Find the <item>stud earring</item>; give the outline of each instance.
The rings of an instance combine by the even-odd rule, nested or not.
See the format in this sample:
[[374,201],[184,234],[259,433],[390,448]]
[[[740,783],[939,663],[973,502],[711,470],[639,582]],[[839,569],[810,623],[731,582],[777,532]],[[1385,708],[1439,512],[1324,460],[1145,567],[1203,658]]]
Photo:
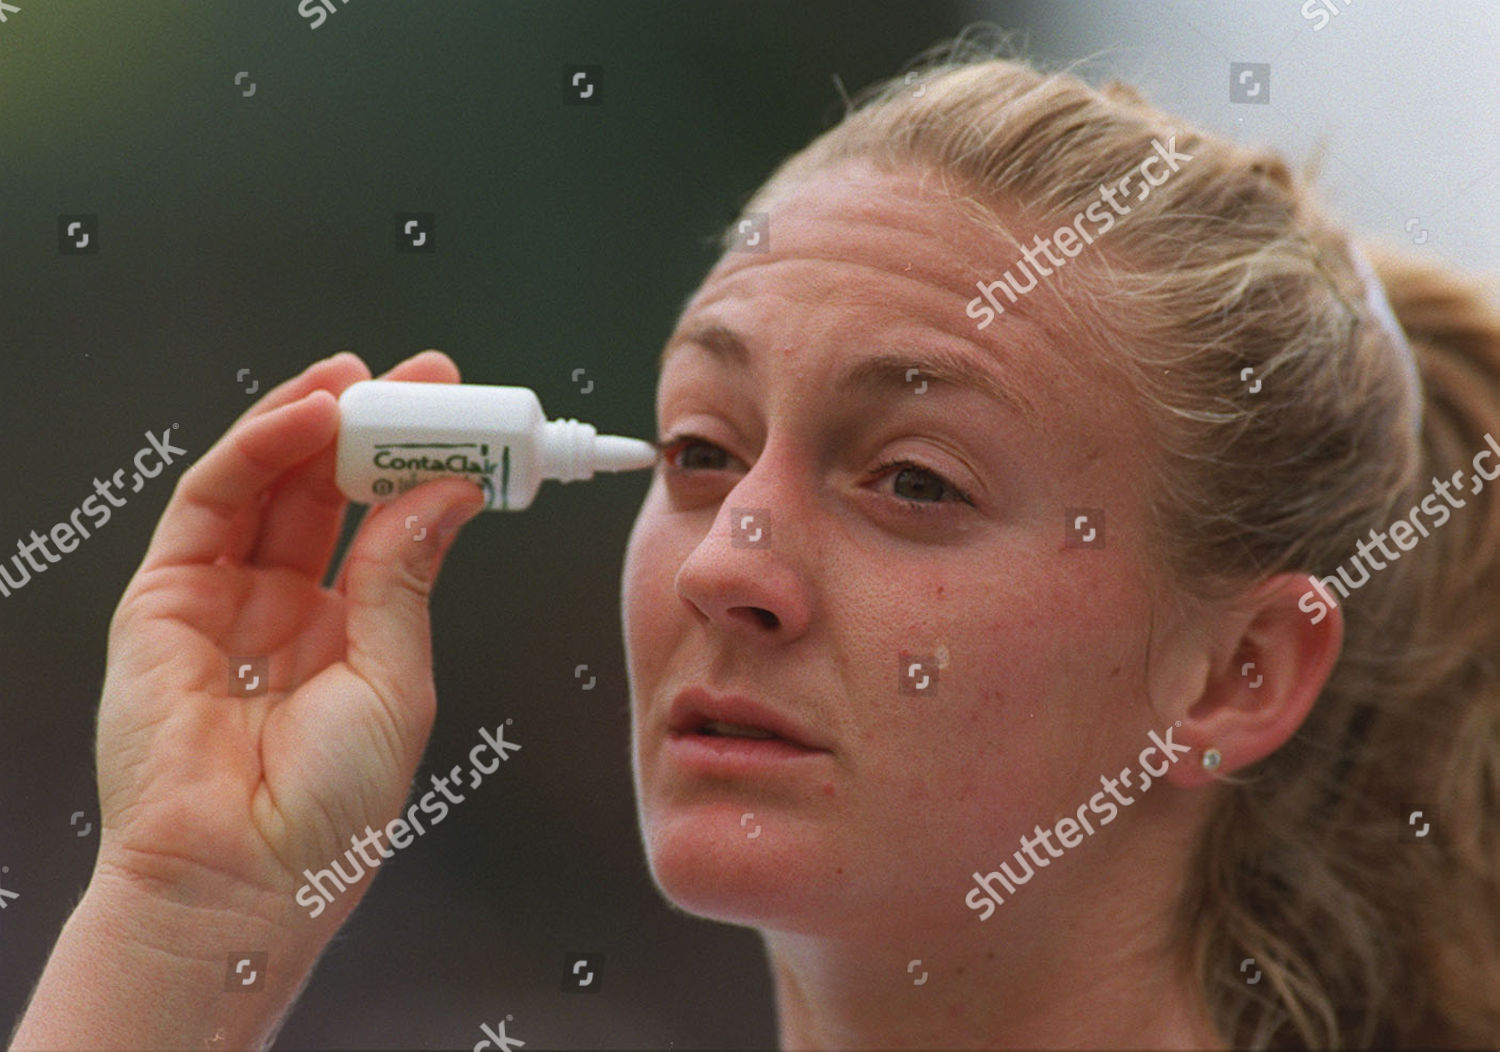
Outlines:
[[1209,772],[1215,769],[1220,765],[1222,758],[1220,751],[1211,747],[1204,750],[1201,759],[1202,767]]

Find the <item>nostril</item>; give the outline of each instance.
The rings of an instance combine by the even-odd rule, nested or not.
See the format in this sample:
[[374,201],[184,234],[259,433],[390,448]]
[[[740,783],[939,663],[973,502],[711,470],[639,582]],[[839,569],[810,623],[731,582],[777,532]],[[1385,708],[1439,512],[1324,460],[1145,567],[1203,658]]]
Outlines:
[[752,608],[754,613],[763,625],[768,628],[775,628],[779,626],[779,619],[771,612],[762,608]]

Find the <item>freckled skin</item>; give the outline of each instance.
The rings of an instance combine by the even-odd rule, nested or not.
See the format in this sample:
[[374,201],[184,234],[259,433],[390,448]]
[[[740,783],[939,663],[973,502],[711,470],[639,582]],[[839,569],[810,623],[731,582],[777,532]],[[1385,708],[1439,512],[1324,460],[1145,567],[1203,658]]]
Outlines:
[[[859,946],[890,953],[893,972],[939,948],[976,962],[979,983],[999,938],[1048,940],[1076,904],[1059,901],[1056,916],[1028,915],[1080,877],[1050,876],[1001,919],[982,927],[962,901],[974,870],[1000,862],[1037,823],[1049,824],[1099,790],[1099,773],[1080,756],[1134,757],[1152,725],[1141,678],[1152,570],[1138,541],[1146,525],[1141,421],[1100,376],[1063,365],[1065,350],[1027,314],[1057,309],[1046,286],[982,333],[964,313],[984,258],[1006,250],[913,176],[879,174],[858,164],[798,186],[772,203],[771,252],[725,254],[685,308],[677,332],[710,322],[734,329],[750,348],[750,370],[740,374],[691,346],[668,359],[657,389],[661,433],[690,431],[712,442],[693,475],[658,465],[627,544],[622,593],[638,813],[651,874],[664,895],[685,911],[762,929],[777,955]],[[825,735],[833,752],[806,775],[737,780],[698,778],[674,766],[664,749],[668,705],[691,683],[746,693]],[[834,392],[833,378],[846,364],[872,352],[941,344],[995,368],[1035,407],[1035,426],[968,391],[869,402]],[[917,460],[974,497],[918,524],[900,505],[924,497],[873,471],[885,460]],[[933,697],[897,693],[897,655],[934,653],[940,643],[951,654]],[[1111,531],[1107,549],[1066,546],[1065,508],[1106,507]],[[770,508],[772,544],[764,549],[731,545],[731,508]],[[738,821],[749,810],[764,832],[749,840]],[[869,955],[849,949],[848,968],[860,969]]]
[[[724,919],[827,931],[862,927],[871,912],[898,910],[932,924],[964,922],[952,905],[978,857],[993,856],[1053,811],[1066,812],[1086,784],[1058,785],[1054,759],[1106,731],[1088,716],[1104,698],[1119,699],[1108,672],[1144,644],[1142,601],[1135,593],[1146,571],[1125,541],[1142,515],[1130,453],[1134,422],[1099,389],[1081,399],[1042,329],[1014,313],[1003,341],[964,316],[973,270],[959,250],[971,233],[966,221],[924,200],[879,198],[874,182],[817,183],[779,204],[773,252],[726,254],[685,309],[677,330],[710,321],[735,329],[750,346],[751,370],[739,376],[692,347],[668,360],[657,391],[662,431],[696,431],[724,451],[695,480],[670,479],[659,465],[630,537],[622,585],[642,826],[654,877],[680,906]],[[661,750],[667,705],[682,686],[708,681],[760,697],[828,734],[835,752],[818,783],[698,784],[670,766]],[[1002,367],[1047,425],[1034,428],[970,391],[869,403],[833,394],[832,378],[862,351],[937,342]],[[892,474],[867,483],[871,467],[909,455],[975,497],[922,527],[901,516]],[[1109,509],[1114,543],[1102,552],[1065,547],[1062,514],[1076,492]],[[951,652],[934,697],[898,695],[894,670],[898,653],[931,654],[940,639]],[[830,900],[796,874],[842,856],[860,858],[859,885]],[[774,544],[767,550],[728,544],[731,507],[769,507]],[[931,821],[931,800],[956,801],[964,784],[979,787],[962,813]],[[912,585],[927,579],[944,601],[925,610],[914,609]],[[747,843],[738,817],[753,810],[764,834]],[[1054,805],[1018,813],[1016,798]],[[774,613],[778,628],[749,615],[756,608]]]

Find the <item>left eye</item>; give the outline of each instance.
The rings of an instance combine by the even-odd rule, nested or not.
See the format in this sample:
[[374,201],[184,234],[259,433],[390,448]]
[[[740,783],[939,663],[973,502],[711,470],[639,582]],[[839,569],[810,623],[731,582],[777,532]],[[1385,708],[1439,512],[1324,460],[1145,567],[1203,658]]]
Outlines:
[[[895,494],[904,507],[919,511],[932,510],[924,506],[948,503],[964,503],[972,506],[974,502],[968,494],[935,471],[911,460],[902,459],[882,463],[875,471],[875,478],[890,473],[899,488],[903,482],[915,484],[916,497],[905,497]],[[670,469],[680,472],[691,472],[697,470],[723,470],[724,464],[700,465],[696,467],[680,466],[674,462],[674,454],[703,449],[719,454],[714,460],[730,456],[722,448],[696,435],[682,434],[660,439],[656,444],[663,454],[663,460]],[[950,498],[944,499],[945,492]]]
[[902,479],[918,481],[916,488],[919,493],[925,489],[929,494],[947,492],[954,499],[945,501],[940,495],[933,500],[900,498],[910,504],[943,503],[961,502],[972,505],[973,501],[965,492],[936,472],[910,460],[899,460],[883,463],[877,471],[885,472],[893,468],[900,469],[893,476],[898,487]]

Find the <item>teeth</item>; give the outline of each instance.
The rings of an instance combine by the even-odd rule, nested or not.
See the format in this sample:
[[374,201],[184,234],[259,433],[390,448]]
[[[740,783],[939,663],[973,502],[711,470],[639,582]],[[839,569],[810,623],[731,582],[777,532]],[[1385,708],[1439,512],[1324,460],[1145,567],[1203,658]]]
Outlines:
[[700,728],[700,732],[712,735],[746,737],[764,739],[778,737],[772,733],[762,728],[739,725],[722,721],[709,721]]

